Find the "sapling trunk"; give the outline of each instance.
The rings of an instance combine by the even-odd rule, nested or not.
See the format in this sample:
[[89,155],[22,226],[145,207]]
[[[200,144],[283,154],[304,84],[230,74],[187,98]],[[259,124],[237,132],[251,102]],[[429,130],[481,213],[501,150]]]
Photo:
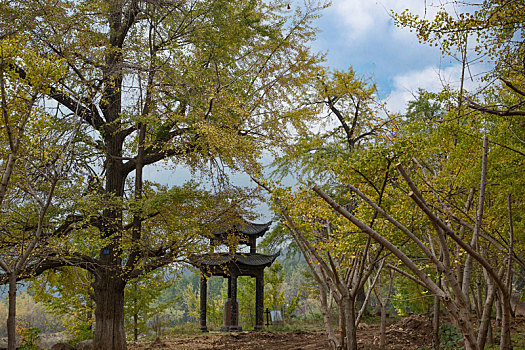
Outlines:
[[16,350],[16,295],[17,297],[16,272],[11,270],[8,275],[9,284],[8,299],[8,313],[7,324],[8,346],[8,350]]
[[[483,313],[481,317],[480,326],[478,332],[478,342],[481,349],[484,349],[486,342],[488,333],[490,328],[491,312],[493,307],[493,303],[496,292],[495,284],[489,276],[485,273],[487,281],[487,290],[484,308],[483,309]],[[503,271],[503,268],[500,269],[500,275]]]
[[387,348],[386,337],[386,304],[385,302],[381,302],[381,314],[380,333],[380,346],[383,350]]
[[321,312],[323,316],[323,319],[327,333],[329,345],[330,349],[335,350],[341,348],[341,343],[337,338],[333,329],[332,322],[331,311],[328,306],[326,289],[324,285],[318,281],[318,285],[320,292],[320,302]]
[[433,350],[439,350],[440,348],[440,300],[438,296],[434,296],[433,315],[433,323],[432,321],[433,329],[432,340],[433,346]]

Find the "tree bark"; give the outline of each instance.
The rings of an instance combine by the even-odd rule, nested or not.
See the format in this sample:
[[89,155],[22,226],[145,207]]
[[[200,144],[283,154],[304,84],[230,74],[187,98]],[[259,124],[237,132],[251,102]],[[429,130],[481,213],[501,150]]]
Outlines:
[[432,349],[435,350],[439,350],[440,348],[440,298],[436,296],[434,297],[433,316],[433,321],[432,323],[433,327],[432,344]]
[[[329,309],[327,299],[327,295],[325,287],[320,280],[317,280],[320,293],[320,302],[321,312],[323,316],[323,319],[327,333],[329,345],[329,348],[333,350],[340,349],[341,343],[337,338],[333,329],[332,324],[331,310]],[[317,277],[317,276],[314,272],[314,276]]]
[[496,328],[502,327],[501,326],[502,313],[501,302],[501,298],[498,293],[496,296],[497,297],[497,301],[495,305],[496,313]]
[[125,282],[114,271],[107,269],[98,273],[95,278],[94,286],[94,292],[96,305],[95,312],[96,325],[95,330],[93,348],[95,350],[127,350],[124,323],[124,294]]
[[512,349],[511,342],[510,331],[511,313],[510,298],[504,296],[500,290],[499,294],[501,298],[502,316],[502,322],[500,342],[500,350],[508,350]]
[[8,350],[16,350],[16,299],[17,293],[16,276],[16,272],[11,271],[8,278],[9,278],[8,305],[7,331],[8,339]]
[[137,282],[135,282],[133,286],[134,288],[134,295],[133,304],[134,302],[133,309],[133,318],[134,342],[136,343],[138,340],[138,311],[139,313],[138,306],[138,299],[137,292],[138,294]]
[[389,348],[388,347],[386,341],[386,304],[383,300],[381,303],[381,311],[380,332],[380,348],[385,349]]
[[354,299],[350,296],[343,296],[342,301],[342,306],[341,310],[344,310],[345,321],[346,327],[346,350],[357,350],[357,341],[355,321],[355,303]]
[[[484,349],[488,333],[490,327],[491,313],[493,306],[494,299],[496,292],[495,284],[489,276],[485,273],[486,278],[487,282],[487,290],[483,312],[481,318],[480,325],[478,333],[478,342],[481,349]],[[499,273],[501,274],[503,273],[502,268]]]
[[[478,202],[478,206],[476,216],[476,220],[474,229],[470,245],[472,249],[477,250],[477,246],[480,232],[481,230],[484,207],[485,190],[486,186],[487,170],[488,144],[488,138],[489,137],[485,136],[483,142],[482,167],[480,185]],[[473,257],[469,254],[466,259],[465,264],[463,275],[462,290],[464,294],[468,297],[470,286],[470,282],[472,270]]]

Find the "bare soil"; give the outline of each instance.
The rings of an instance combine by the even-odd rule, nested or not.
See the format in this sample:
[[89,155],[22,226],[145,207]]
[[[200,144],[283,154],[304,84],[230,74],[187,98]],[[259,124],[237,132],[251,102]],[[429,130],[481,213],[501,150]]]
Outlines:
[[[171,337],[159,338],[149,343],[137,344],[129,346],[129,350],[152,350],[156,349],[183,350],[206,350],[213,349],[230,350],[234,349],[243,350],[312,350],[328,348],[326,333],[319,331],[306,331],[296,330],[291,332],[259,332],[211,333],[187,338]],[[389,350],[413,350],[423,347],[430,347],[432,340],[431,334],[432,330],[431,319],[425,316],[413,315],[391,324],[387,328],[387,339]],[[379,325],[360,325],[357,335],[359,348],[368,350],[379,349]]]

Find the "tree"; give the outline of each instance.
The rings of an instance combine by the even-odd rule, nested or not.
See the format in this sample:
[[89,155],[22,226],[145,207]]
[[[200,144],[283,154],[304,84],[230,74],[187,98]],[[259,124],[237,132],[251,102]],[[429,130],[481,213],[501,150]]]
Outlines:
[[[464,65],[468,54],[477,56],[473,61],[489,61],[489,71],[481,79],[488,83],[481,92],[473,95],[464,92],[462,88],[456,95],[458,100],[457,119],[464,124],[453,129],[455,133],[466,135],[472,138],[479,138],[480,133],[468,128],[476,119],[485,125],[480,127],[489,138],[489,143],[493,145],[491,167],[496,171],[488,177],[495,183],[501,183],[498,189],[488,193],[489,203],[484,210],[486,219],[492,226],[500,229],[481,230],[479,219],[474,226],[481,231],[472,236],[471,245],[476,249],[480,249],[479,235],[485,235],[482,240],[489,240],[482,248],[488,257],[505,256],[508,261],[505,270],[505,279],[509,288],[513,273],[511,267],[514,262],[523,264],[514,250],[520,249],[520,240],[515,240],[512,227],[516,223],[511,219],[512,207],[521,205],[509,199],[523,194],[523,183],[520,177],[515,176],[516,164],[523,161],[523,137],[522,118],[525,93],[523,87],[525,73],[523,39],[523,4],[518,1],[483,1],[478,4],[461,4],[457,10],[455,18],[442,6],[433,20],[422,19],[408,11],[394,15],[399,25],[413,28],[421,40],[438,46],[446,54],[452,54],[457,51],[462,52]],[[500,294],[500,288],[494,288],[492,280],[486,278],[486,270],[479,270],[471,269],[471,257],[467,256],[461,278],[463,291],[472,301],[474,310],[480,318],[490,317],[495,292],[499,300],[497,310],[505,309],[504,295]],[[471,278],[487,282],[485,293],[485,306],[481,305],[482,292],[479,284],[469,293]],[[484,345],[486,328],[480,327],[480,346]],[[503,222],[501,212],[508,212],[508,222]],[[461,108],[463,99],[467,101],[468,110]],[[507,187],[507,181],[512,181],[515,185]],[[465,120],[462,116],[470,116],[471,122]]]
[[[32,275],[60,266],[69,265],[86,269],[94,275],[95,325],[94,349],[125,349],[124,314],[124,290],[128,281],[166,265],[196,249],[199,242],[198,234],[206,232],[205,223],[211,223],[231,204],[191,186],[169,189],[160,187],[140,189],[142,168],[167,159],[213,177],[220,186],[226,186],[224,168],[255,171],[259,168],[255,161],[261,150],[285,140],[289,121],[299,123],[302,115],[288,113],[291,109],[289,98],[301,80],[318,61],[304,45],[313,34],[310,24],[318,9],[314,6],[289,16],[286,4],[249,1],[206,1],[170,2],[125,0],[65,1],[58,2],[32,1],[2,5],[2,19],[8,28],[13,21],[12,12],[30,13],[33,20],[25,27],[32,39],[28,45],[39,55],[56,54],[67,63],[68,73],[59,83],[46,86],[47,97],[58,105],[58,115],[63,116],[74,110],[87,128],[83,140],[91,153],[84,155],[92,165],[92,175],[83,182],[82,195],[73,199],[77,205],[69,216],[69,224],[62,227],[68,242],[77,241],[82,249],[58,249],[30,268]],[[15,64],[7,67],[10,73],[27,80],[27,71]],[[137,185],[127,184],[134,171]],[[149,233],[142,232],[141,226],[149,225]]]
[[[0,83],[2,119],[2,180],[0,184],[0,206],[2,210],[0,221],[2,251],[0,255],[0,267],[8,277],[9,288],[8,349],[16,348],[16,281],[23,273],[27,265],[36,259],[46,245],[48,221],[61,213],[53,208],[58,202],[56,193],[69,184],[68,175],[71,169],[77,165],[74,152],[76,147],[78,126],[74,116],[67,118],[73,121],[71,125],[64,127],[44,109],[39,106],[48,85],[53,84],[63,77],[64,71],[63,61],[52,57],[42,58],[30,50],[26,49],[27,40],[21,36],[0,40]],[[25,71],[25,78],[11,73],[8,68],[15,64]]]
[[[367,187],[381,203],[389,179],[392,161],[387,154],[382,152],[381,139],[393,123],[392,118],[381,118],[378,112],[382,107],[375,97],[375,87],[369,80],[357,77],[351,68],[345,72],[338,71],[330,72],[320,69],[310,84],[309,93],[301,97],[302,106],[316,116],[321,127],[300,129],[293,145],[284,156],[276,161],[278,176],[291,173],[307,183],[315,179],[322,181],[325,188],[351,208],[354,204],[351,194],[340,183],[351,172],[351,177],[365,183]],[[331,348],[357,349],[356,330],[366,306],[373,284],[379,278],[384,262],[381,246],[372,247],[371,242],[366,236],[357,234],[332,214],[326,204],[318,200],[304,187],[293,193],[260,183],[271,193],[276,210],[308,263],[320,291],[321,309]],[[330,309],[331,297],[337,303],[340,315],[341,337],[337,337],[333,329]],[[375,224],[377,214],[367,212],[371,225]],[[371,287],[365,296],[364,287],[369,278]],[[344,163],[347,159],[352,159],[351,170]]]
[[167,279],[161,272],[148,275],[147,279],[141,278],[130,282],[127,286],[125,292],[125,297],[126,331],[131,335],[132,333],[134,342],[137,342],[139,334],[143,334],[146,330],[148,324],[155,315],[162,314],[162,311],[169,307],[170,301],[160,303],[159,299],[163,291],[171,285],[171,281]]
[[[501,334],[501,349],[510,349],[510,301],[508,291],[508,282],[503,275],[503,268],[498,272],[490,262],[477,252],[475,244],[469,244],[462,238],[457,235],[449,225],[441,219],[439,214],[432,210],[432,206],[426,202],[421,193],[403,167],[399,163],[398,170],[410,188],[409,196],[424,213],[428,218],[437,235],[440,249],[438,256],[434,247],[434,243],[430,242],[430,250],[416,235],[387,213],[355,187],[348,185],[363,201],[373,208],[410,239],[417,244],[421,252],[430,259],[440,274],[444,275],[443,286],[439,285],[434,281],[410,258],[401,250],[376,231],[372,229],[343,207],[334,201],[318,187],[314,187],[314,191],[336,210],[360,229],[393,253],[412,273],[412,279],[426,288],[439,297],[444,304],[453,320],[462,331],[465,338],[465,348],[470,349],[478,349],[481,342],[482,332],[478,332],[478,338],[475,337],[470,315],[470,305],[466,294],[452,268],[447,237],[449,237],[465,251],[467,255],[474,259],[483,267],[491,281],[496,285],[505,304],[506,314]],[[486,177],[487,142],[485,140],[484,147],[483,166],[480,195],[480,203],[483,202]],[[474,229],[474,237],[479,229],[479,223],[484,212],[480,209],[477,216],[477,223]]]

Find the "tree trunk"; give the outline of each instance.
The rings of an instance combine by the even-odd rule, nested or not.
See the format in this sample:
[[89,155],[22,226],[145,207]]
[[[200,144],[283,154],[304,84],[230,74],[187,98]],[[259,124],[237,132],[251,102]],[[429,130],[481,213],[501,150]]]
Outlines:
[[499,293],[501,297],[502,317],[501,335],[500,340],[500,350],[512,350],[510,332],[511,313],[510,298],[505,298],[502,294],[504,293]]
[[380,348],[383,349],[387,349],[386,336],[386,302],[382,300],[381,305],[381,313],[380,334]]
[[346,332],[347,327],[346,326],[345,310],[343,305],[342,304],[338,304],[339,312],[339,318],[340,338],[340,348],[342,349],[346,349],[347,345]]
[[96,325],[95,329],[93,350],[123,350],[127,349],[124,324],[124,294],[125,282],[117,275],[120,275],[109,268],[99,272],[95,278],[94,286],[96,306],[95,311],[95,319]]
[[134,285],[134,301],[133,299],[134,304],[133,311],[134,309],[133,315],[134,335],[134,342],[136,343],[138,340],[138,302],[137,298],[138,300],[137,292],[138,294],[137,282],[135,282]]
[[469,309],[469,305],[457,299],[455,302],[448,297],[441,299],[443,303],[449,312],[453,325],[461,331],[463,335],[464,341],[464,349],[469,350],[480,350],[478,344],[477,340],[474,334],[474,329],[473,325],[471,321],[471,314]]
[[349,296],[343,296],[342,301],[344,309],[345,314],[346,332],[346,350],[357,350],[357,342],[355,320],[355,303],[353,299]]
[[363,306],[364,305],[367,298],[367,294],[365,291],[364,284],[357,292],[356,298],[355,307],[356,310],[360,310]]
[[491,322],[489,318],[488,329],[487,336],[487,340],[486,342],[490,345],[494,345],[494,339],[492,323]]
[[440,298],[437,296],[434,297],[433,319],[433,342],[432,349],[435,350],[439,350],[440,348]]
[[[485,302],[478,332],[478,342],[481,349],[484,349],[486,341],[490,327],[491,315],[494,300],[496,292],[496,288],[493,280],[488,275],[484,270],[484,275],[487,282],[487,289]],[[500,271],[501,275],[503,267]]]
[[7,324],[8,346],[8,350],[16,350],[16,301],[17,291],[16,278],[16,274],[14,271],[9,273],[8,277],[9,281],[8,302],[8,313]]
[[497,298],[497,302],[495,303],[496,313],[496,328],[502,327],[501,326],[501,317],[502,312],[501,307],[501,299],[499,296],[499,294],[496,295]]
[[325,287],[322,283],[318,282],[320,292],[321,312],[323,316],[323,319],[327,333],[329,344],[330,349],[339,349],[341,345],[336,336],[332,326],[332,322],[331,311],[328,306],[327,295]]

